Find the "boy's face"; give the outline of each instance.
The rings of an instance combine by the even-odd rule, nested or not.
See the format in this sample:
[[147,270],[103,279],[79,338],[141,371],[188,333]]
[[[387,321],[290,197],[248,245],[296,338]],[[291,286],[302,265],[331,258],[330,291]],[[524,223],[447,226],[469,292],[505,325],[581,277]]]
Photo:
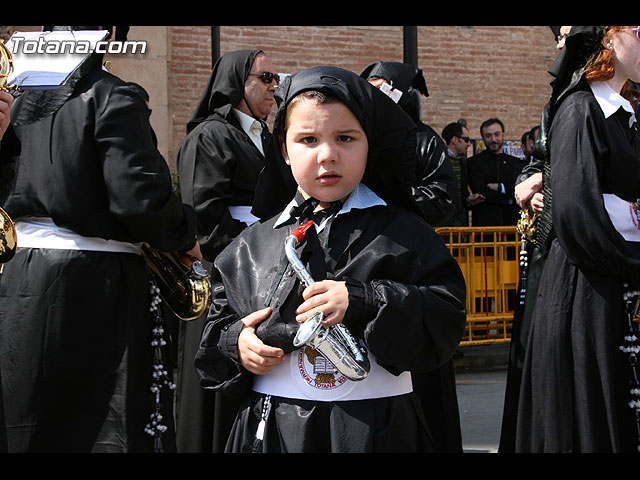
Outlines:
[[320,205],[324,207],[337,200],[344,201],[360,182],[365,172],[368,150],[368,141],[365,133],[356,117],[343,103],[318,104],[315,100],[303,99],[289,107],[287,114],[287,125],[285,143],[281,144],[283,156],[292,170],[293,175],[305,198],[313,197],[320,201]]

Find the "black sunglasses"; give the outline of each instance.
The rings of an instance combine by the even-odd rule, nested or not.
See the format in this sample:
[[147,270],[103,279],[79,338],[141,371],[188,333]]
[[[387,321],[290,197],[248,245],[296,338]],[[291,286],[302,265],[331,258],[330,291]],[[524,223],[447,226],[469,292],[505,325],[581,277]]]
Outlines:
[[266,84],[271,84],[274,79],[276,83],[280,83],[280,78],[278,74],[275,74],[271,72],[265,71],[264,72],[256,74],[254,74],[250,73],[249,76],[256,76],[260,77],[261,81]]
[[468,143],[470,142],[470,137],[466,136],[459,136],[457,137],[463,140]]

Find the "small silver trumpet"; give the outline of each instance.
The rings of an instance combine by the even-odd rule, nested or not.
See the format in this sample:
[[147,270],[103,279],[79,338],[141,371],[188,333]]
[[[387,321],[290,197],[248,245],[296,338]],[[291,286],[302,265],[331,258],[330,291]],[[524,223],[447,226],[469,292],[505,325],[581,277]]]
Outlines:
[[[334,365],[344,376],[351,380],[356,381],[362,380],[368,376],[370,365],[366,348],[360,344],[345,326],[341,323],[328,327],[323,326],[324,313],[318,312],[301,324],[293,342],[294,346],[299,347],[306,345],[315,349]],[[313,221],[309,221],[295,229],[285,240],[285,251],[288,259],[298,277],[305,286],[315,283],[311,276],[302,263],[296,253],[295,248],[305,237],[307,229],[314,225]]]

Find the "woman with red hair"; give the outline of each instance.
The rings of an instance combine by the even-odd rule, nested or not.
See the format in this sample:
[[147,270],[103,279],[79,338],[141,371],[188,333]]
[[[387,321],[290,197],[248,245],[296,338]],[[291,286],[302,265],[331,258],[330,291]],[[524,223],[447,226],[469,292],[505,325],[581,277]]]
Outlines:
[[638,99],[632,83],[640,81],[640,35],[638,26],[574,27],[550,72],[554,76],[549,116],[550,126],[547,144],[549,161],[544,173],[544,210],[541,216],[537,241],[549,248],[541,277],[533,313],[523,372],[517,421],[516,452],[637,452],[640,445],[640,390],[636,357],[639,347],[633,309],[640,297],[640,140],[637,130],[634,104]]

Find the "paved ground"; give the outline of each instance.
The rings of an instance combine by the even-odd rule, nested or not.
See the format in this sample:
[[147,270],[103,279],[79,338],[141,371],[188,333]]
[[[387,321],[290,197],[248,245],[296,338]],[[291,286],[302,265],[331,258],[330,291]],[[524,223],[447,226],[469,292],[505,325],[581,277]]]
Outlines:
[[463,449],[465,453],[496,453],[499,441],[506,382],[506,372],[508,360],[508,343],[498,345],[486,345],[461,348],[463,356],[455,360],[456,370],[456,381],[462,433]]
[[456,380],[464,453],[496,453],[499,443],[506,378],[506,368],[495,368],[484,371],[473,371],[466,373],[457,373]]

